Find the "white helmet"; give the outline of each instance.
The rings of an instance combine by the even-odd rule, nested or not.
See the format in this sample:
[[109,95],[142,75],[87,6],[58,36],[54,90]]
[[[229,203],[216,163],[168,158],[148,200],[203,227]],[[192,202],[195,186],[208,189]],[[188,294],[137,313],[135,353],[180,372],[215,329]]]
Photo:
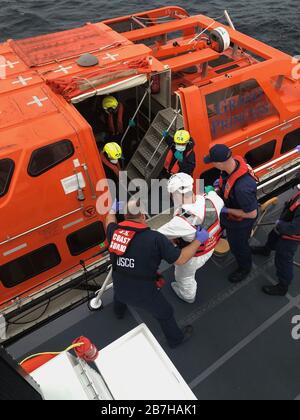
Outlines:
[[190,175],[183,173],[179,173],[177,174],[172,176],[169,181],[168,184],[168,192],[171,194],[175,194],[173,193],[178,192],[182,194],[193,192],[194,180]]

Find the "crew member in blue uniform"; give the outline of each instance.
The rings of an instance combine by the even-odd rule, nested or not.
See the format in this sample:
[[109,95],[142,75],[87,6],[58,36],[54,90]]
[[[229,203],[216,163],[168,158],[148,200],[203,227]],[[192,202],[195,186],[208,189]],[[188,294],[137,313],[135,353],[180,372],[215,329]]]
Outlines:
[[209,155],[205,157],[204,162],[207,164],[211,164],[221,172],[220,179],[216,181],[214,186],[226,204],[221,213],[221,223],[223,228],[226,229],[228,241],[232,252],[235,257],[238,264],[238,269],[228,276],[231,283],[238,283],[246,279],[252,269],[252,254],[249,242],[254,224],[258,215],[257,186],[257,180],[251,167],[245,161],[242,157],[237,156],[233,157],[231,150],[225,145],[215,145],[210,151]]
[[173,309],[161,292],[162,280],[157,273],[163,259],[170,264],[184,265],[196,254],[201,244],[206,242],[209,238],[208,232],[203,229],[196,232],[196,239],[187,247],[182,250],[176,247],[163,235],[150,229],[146,223],[146,218],[142,211],[137,211],[139,203],[132,199],[127,206],[124,222],[117,224],[116,215],[116,202],[106,220],[107,230],[107,237],[110,244],[109,250],[112,258],[114,290],[114,310],[118,319],[123,319],[128,305],[143,309],[153,315],[160,324],[170,347],[174,348],[186,341],[192,336],[193,328],[188,326],[181,330],[175,321]]
[[[298,192],[291,200],[287,202],[281,215],[279,220],[269,236],[266,245],[263,247],[252,247],[252,251],[254,255],[270,256],[272,251],[275,251],[275,266],[276,266],[279,283],[274,286],[267,286],[263,287],[263,292],[268,295],[275,296],[284,296],[286,295],[293,280],[294,274],[294,260],[300,241],[300,192]],[[300,171],[297,175],[298,182],[300,183]]]

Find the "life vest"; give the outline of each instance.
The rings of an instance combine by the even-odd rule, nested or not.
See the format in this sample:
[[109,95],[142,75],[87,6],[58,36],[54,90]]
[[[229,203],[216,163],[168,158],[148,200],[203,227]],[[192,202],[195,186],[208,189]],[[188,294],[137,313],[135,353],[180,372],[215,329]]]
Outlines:
[[152,80],[151,91],[152,94],[159,94],[161,89],[160,76],[159,74],[152,76]]
[[101,156],[101,158],[103,165],[110,169],[115,175],[117,179],[119,178],[119,174],[121,170],[120,164],[113,164],[106,156],[102,151]]
[[251,166],[247,164],[245,160],[242,157],[238,156],[234,158],[238,162],[238,166],[237,168],[230,176],[226,182],[226,184],[222,176],[220,176],[219,182],[220,188],[223,193],[223,198],[224,196],[225,201],[229,199],[230,194],[235,185],[238,180],[247,174],[248,174],[257,182],[259,181],[254,172],[254,171]]
[[124,256],[127,252],[131,243],[137,234],[151,229],[143,224],[134,222],[126,221],[118,224],[118,229],[114,232],[109,248],[109,252],[114,255],[119,257],[120,256]]
[[124,105],[120,102],[117,110],[117,114],[111,113],[108,116],[108,128],[110,133],[114,136],[121,134],[124,132]]
[[[222,231],[222,227],[221,229],[219,215],[216,220],[212,222],[209,218],[207,211],[209,207],[214,210],[216,215],[218,214],[215,206],[213,202],[207,197],[205,197],[206,203],[204,220],[201,228],[205,228],[208,232],[211,237],[205,243],[200,245],[195,257],[199,257],[205,255],[209,253],[215,249],[221,237]],[[182,210],[181,213],[178,213],[177,216],[184,220],[191,226],[195,229],[195,233],[198,226],[194,226],[188,219],[192,216],[196,216]],[[184,248],[191,244],[187,242],[181,238],[177,240],[177,244],[180,248]]]
[[[114,271],[117,270],[117,257],[122,257],[127,253],[130,246],[137,234],[150,230],[150,228],[146,225],[139,223],[127,221],[118,224],[118,229],[114,233],[109,247],[109,251],[112,256],[112,262]],[[162,274],[158,273],[157,272],[156,279],[154,279],[157,289],[161,289],[165,286],[166,282]]]
[[[238,156],[234,158],[238,163],[238,167],[229,177],[226,182],[225,182],[221,174],[219,181],[220,189],[222,193],[225,204],[229,200],[230,194],[234,187],[237,181],[243,177],[248,173],[257,183],[260,180],[256,176],[254,171],[251,166],[247,164],[243,157]],[[232,215],[227,215],[227,219],[235,221],[241,221],[245,219]]]
[[[173,175],[177,174],[180,172],[180,168],[179,161],[175,159],[174,154],[174,150],[170,149],[166,158],[165,162],[165,166],[164,166],[168,173],[172,174]],[[193,152],[193,148],[186,153],[185,152],[184,158],[188,158]]]
[[291,201],[290,211],[293,213],[300,207],[300,192],[296,194]]
[[[299,192],[287,203],[283,213],[281,217],[281,220],[288,222],[292,222],[295,216],[296,211],[300,208],[300,192]],[[299,234],[291,235],[283,235],[282,238],[285,239],[291,240],[298,241],[300,242],[300,231]]]

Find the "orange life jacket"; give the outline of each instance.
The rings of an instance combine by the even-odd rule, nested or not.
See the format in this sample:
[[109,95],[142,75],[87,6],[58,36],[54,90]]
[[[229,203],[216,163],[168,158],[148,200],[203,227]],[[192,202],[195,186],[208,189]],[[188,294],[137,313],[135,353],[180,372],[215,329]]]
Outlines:
[[[222,176],[220,176],[219,183],[221,191],[223,194],[223,198],[226,202],[229,198],[230,194],[236,183],[239,179],[248,174],[257,182],[259,182],[259,180],[256,176],[251,166],[247,164],[243,157],[238,156],[234,158],[238,163],[238,168],[230,175],[225,184],[225,182]],[[235,221],[241,221],[245,219],[232,215],[227,215],[228,219]]]
[[[300,206],[300,192],[296,194],[289,203],[289,205],[288,209],[292,215],[295,213]],[[300,232],[299,234],[293,235],[283,235],[282,238],[285,239],[291,240],[298,241],[300,242]]]
[[151,92],[153,94],[159,94],[161,89],[160,79],[160,75],[158,74],[153,76],[152,75],[152,79]]
[[[130,245],[136,236],[138,234],[150,230],[150,228],[146,225],[141,223],[125,221],[118,224],[118,229],[114,233],[110,244],[109,249],[110,254],[113,254],[112,258],[113,268],[115,271],[116,267],[116,258],[125,255]],[[161,290],[165,285],[165,280],[161,274],[157,273],[155,281],[156,287]]]
[[247,164],[243,157],[238,156],[234,158],[238,163],[239,164],[237,169],[232,173],[226,182],[225,188],[224,185],[224,180],[222,176],[220,176],[219,184],[220,186],[221,191],[223,191],[225,201],[226,200],[228,200],[229,196],[237,181],[241,178],[247,174],[248,174],[253,177],[253,179],[257,182],[259,181],[254,172],[254,171],[251,166]]
[[[174,166],[171,166],[174,159],[174,151],[171,149],[170,149],[166,158],[164,166],[168,173],[172,174],[173,175],[178,174],[180,171],[179,161],[177,160],[176,159],[173,165]],[[185,154],[184,158],[186,158],[190,156],[193,151],[193,149],[191,149]]]
[[115,124],[115,118],[116,114],[112,113],[111,112],[108,116],[108,128],[110,133],[114,136],[120,134],[124,133],[124,105],[120,102],[118,108],[117,112],[117,124]]
[[135,237],[137,233],[140,233],[150,229],[149,227],[143,224],[129,221],[124,221],[118,225],[118,229],[114,232],[109,248],[109,252],[117,256],[121,256],[125,255],[132,241]]
[[112,170],[114,174],[115,174],[117,178],[119,178],[119,174],[121,170],[120,164],[114,164],[108,159],[104,153],[101,153],[101,158],[103,165],[107,167]]
[[[216,222],[207,229],[208,233],[210,234],[210,238],[205,243],[200,245],[195,257],[198,257],[203,256],[209,253],[214,250],[219,241],[221,237],[222,231],[219,218],[218,218]],[[181,239],[177,241],[177,243],[181,249],[189,245],[189,243],[185,242],[185,241]],[[182,215],[180,216],[176,216],[179,217],[184,220],[191,226],[196,230],[194,231],[198,230],[196,226],[192,225],[186,217]],[[213,202],[208,198],[206,198],[206,200],[210,200],[213,205],[215,209],[215,210],[217,214],[217,210]],[[205,213],[204,220],[205,222],[206,213],[206,209],[205,207]]]
[[300,206],[300,192],[299,192],[292,198],[291,202],[292,200],[291,208],[290,206],[290,210],[293,214]]

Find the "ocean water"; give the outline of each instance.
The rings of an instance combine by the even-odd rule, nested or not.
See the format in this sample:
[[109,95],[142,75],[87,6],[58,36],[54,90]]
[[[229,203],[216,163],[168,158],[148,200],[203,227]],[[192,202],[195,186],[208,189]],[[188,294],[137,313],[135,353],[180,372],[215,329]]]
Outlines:
[[144,0],[143,2],[130,0],[126,1],[122,0],[53,0],[0,0],[0,41],[12,38],[17,39],[71,28],[82,25],[86,22],[94,22],[109,18],[130,14],[140,11],[171,5],[177,5],[185,8],[192,14],[205,14],[211,17],[217,17],[223,14],[224,9],[228,9],[237,29],[292,55],[300,55],[300,0],[215,0],[211,1],[189,0]]

